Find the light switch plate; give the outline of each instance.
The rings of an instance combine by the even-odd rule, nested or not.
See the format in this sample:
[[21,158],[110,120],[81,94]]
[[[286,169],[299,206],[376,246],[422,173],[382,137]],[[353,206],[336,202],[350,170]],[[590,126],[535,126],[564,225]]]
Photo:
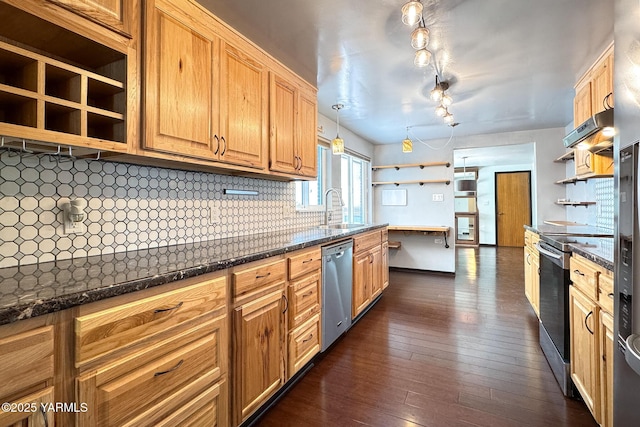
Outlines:
[[444,200],[444,194],[440,193],[435,193],[437,194],[432,194],[432,201],[439,202],[445,201]]
[[219,224],[221,221],[221,216],[220,207],[218,206],[211,205],[209,208],[209,220],[210,224]]

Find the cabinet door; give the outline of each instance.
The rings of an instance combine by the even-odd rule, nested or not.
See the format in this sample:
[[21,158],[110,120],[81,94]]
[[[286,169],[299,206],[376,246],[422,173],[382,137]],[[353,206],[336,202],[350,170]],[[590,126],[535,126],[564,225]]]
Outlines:
[[597,421],[599,420],[599,393],[598,352],[598,308],[596,304],[573,286],[570,287],[570,320],[571,376],[585,403]]
[[223,42],[221,46],[220,71],[220,130],[217,135],[220,139],[220,149],[219,156],[220,160],[229,163],[262,169],[266,167],[268,137],[268,72],[265,66],[237,48],[227,43]]
[[587,81],[580,86],[576,87],[576,94],[574,100],[574,127],[578,126],[592,116],[591,105],[592,100],[591,89],[591,81]]
[[529,247],[525,246],[524,251],[524,292],[526,297],[532,306],[533,308],[533,292],[532,287],[533,283],[532,270],[532,252]]
[[147,2],[146,15],[145,70],[145,134],[144,147],[152,149],[187,156],[211,159],[213,155],[211,130],[212,106],[212,62],[218,48],[218,41],[203,25],[198,23],[197,16],[187,17],[187,13],[196,13],[197,7],[184,3],[184,11],[178,9],[170,3],[162,0],[151,0]]
[[270,170],[292,174],[297,172],[298,164],[298,159],[296,151],[296,105],[297,91],[295,87],[272,72],[270,80],[270,125],[271,129],[270,142]]
[[605,110],[607,105],[613,107],[613,102],[612,95],[605,104],[605,99],[608,95],[613,93],[613,55],[610,54],[597,64],[596,64],[591,74],[592,110],[592,114]]
[[285,383],[285,358],[283,298],[283,290],[280,289],[236,308],[234,312],[234,350],[233,363],[235,375],[233,408],[235,419],[234,425],[238,425]]
[[372,271],[370,260],[370,254],[368,250],[364,252],[356,255],[355,254],[353,264],[353,279],[352,312],[352,317],[354,318],[370,303]]
[[539,296],[540,289],[539,258],[539,254],[537,250],[533,250],[531,260],[531,277],[532,305],[537,316],[540,316],[539,310],[539,306],[540,294]]
[[131,33],[130,24],[133,2],[130,0],[47,0],[60,5],[118,32],[128,35]]
[[382,245],[382,282],[382,286],[383,290],[387,288],[389,284],[389,276],[388,253],[388,243],[386,240]]
[[309,177],[317,177],[317,98],[315,93],[308,93],[301,90],[299,98],[297,119],[298,125],[298,150],[299,166],[298,170],[299,174]]
[[[18,405],[23,408],[29,408],[29,410],[24,410],[12,412],[6,412],[0,409],[0,425],[5,426],[34,427],[54,426],[54,410],[46,410],[49,405],[54,405],[54,387],[49,387],[45,389],[12,401],[9,403]],[[78,403],[78,409],[81,409]]]
[[371,295],[370,300],[374,299],[382,293],[384,276],[383,278],[383,268],[382,253],[380,246],[370,250],[370,265],[372,270],[371,291]]
[[613,426],[613,371],[614,349],[613,317],[609,313],[601,312],[600,315],[600,361],[601,365],[600,374],[600,385],[601,411],[600,424],[604,427],[609,427]]

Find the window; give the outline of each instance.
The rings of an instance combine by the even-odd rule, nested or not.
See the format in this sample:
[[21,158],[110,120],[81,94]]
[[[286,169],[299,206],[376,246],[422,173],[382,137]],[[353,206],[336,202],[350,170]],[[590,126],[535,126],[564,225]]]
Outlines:
[[362,224],[366,223],[367,217],[367,197],[368,193],[367,188],[369,181],[368,173],[370,169],[370,162],[364,159],[344,153],[341,157],[341,189],[345,206],[343,209],[343,222],[347,223]]
[[318,144],[317,149],[317,180],[313,181],[304,181],[295,183],[296,189],[296,210],[321,210],[323,203],[322,197],[324,192],[327,187],[327,160],[329,149],[322,145]]

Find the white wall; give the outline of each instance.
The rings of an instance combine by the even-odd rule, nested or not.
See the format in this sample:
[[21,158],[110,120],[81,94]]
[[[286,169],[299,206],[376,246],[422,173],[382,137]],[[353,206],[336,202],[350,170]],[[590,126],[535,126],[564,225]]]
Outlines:
[[[453,149],[470,148],[532,143],[535,145],[535,157],[532,161],[532,204],[534,225],[546,219],[566,219],[565,209],[555,204],[556,199],[565,196],[565,187],[554,183],[565,177],[565,165],[553,161],[565,152],[562,142],[565,132],[563,128],[547,129],[482,135],[454,137],[447,145],[448,139],[428,141],[430,145],[439,149],[432,149],[414,140],[414,153],[402,153],[400,144],[376,145],[373,160],[374,165],[446,161],[453,162]],[[434,184],[419,185],[415,184],[398,187],[407,189],[408,199],[407,206],[381,206],[380,199],[382,190],[397,187],[391,186],[379,186],[374,188],[374,221],[400,225],[443,225],[451,227],[450,248],[446,249],[433,241],[439,237],[396,233],[390,234],[390,239],[403,242],[400,250],[390,250],[390,266],[448,272],[455,272],[454,229],[454,185]],[[381,170],[374,173],[374,181],[448,178],[453,181],[453,168],[436,167],[423,169],[415,168]],[[480,234],[487,241],[486,234],[491,232],[491,227],[495,228],[495,221],[480,222]],[[433,193],[443,193],[444,202],[432,202]],[[492,224],[486,230],[487,223]]]

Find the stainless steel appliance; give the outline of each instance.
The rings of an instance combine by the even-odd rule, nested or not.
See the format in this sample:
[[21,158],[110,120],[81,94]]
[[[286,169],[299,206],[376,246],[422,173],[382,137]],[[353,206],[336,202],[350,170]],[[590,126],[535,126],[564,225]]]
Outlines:
[[[574,147],[581,143],[589,147],[589,151],[596,152],[610,148],[613,144],[614,108],[609,108],[596,114],[588,119],[567,135],[563,140],[565,147],[570,148]],[[606,99],[610,98],[611,93]]]
[[542,350],[564,395],[574,396],[574,388],[570,376],[570,346],[569,323],[569,288],[570,284],[569,261],[571,252],[569,248],[569,239],[562,237],[542,240],[536,245],[540,255],[540,300],[539,304],[540,314],[539,339]]
[[336,339],[350,328],[351,324],[352,284],[352,260],[353,242],[349,240],[328,246],[322,247],[322,342],[321,351],[325,351]]

